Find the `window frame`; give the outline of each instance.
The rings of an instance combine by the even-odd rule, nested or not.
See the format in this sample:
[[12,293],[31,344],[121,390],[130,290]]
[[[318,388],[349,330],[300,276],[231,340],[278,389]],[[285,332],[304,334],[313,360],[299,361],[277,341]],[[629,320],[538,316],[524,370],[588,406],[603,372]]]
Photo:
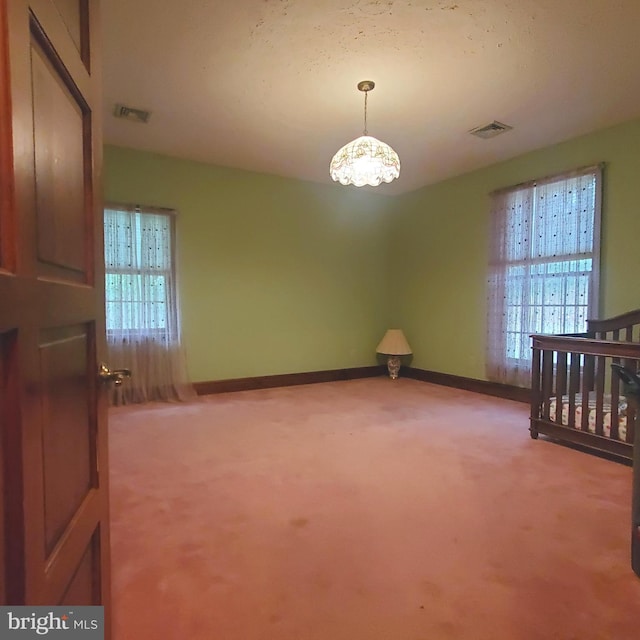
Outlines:
[[[112,342],[119,341],[125,342],[135,339],[138,343],[147,340],[172,344],[179,342],[179,334],[178,294],[176,268],[176,213],[174,209],[154,207],[136,204],[127,204],[111,202],[105,202],[103,209],[106,215],[107,210],[132,213],[138,216],[151,215],[160,215],[166,217],[168,221],[170,261],[170,269],[156,270],[152,271],[144,268],[133,268],[129,269],[120,267],[110,269],[107,265],[105,256],[105,329],[108,340]],[[166,321],[166,328],[152,328],[138,327],[127,329],[109,328],[107,290],[107,277],[111,274],[124,275],[129,274],[142,277],[150,275],[165,275],[165,296],[164,300]],[[175,304],[169,304],[172,296]],[[144,304],[143,301],[136,304]]]
[[[496,284],[502,279],[502,285],[496,285],[503,295],[501,304],[496,302],[495,291],[489,291],[488,312],[502,313],[503,321],[488,318],[487,333],[487,378],[502,382],[513,382],[510,378],[521,378],[523,370],[530,370],[530,349],[524,349],[518,344],[530,343],[529,335],[544,332],[548,327],[540,326],[540,331],[530,330],[523,312],[540,306],[543,315],[540,322],[544,322],[544,308],[585,309],[584,326],[586,332],[586,319],[598,317],[600,304],[601,230],[602,219],[603,163],[547,176],[494,191],[490,195],[492,199],[490,211],[491,219],[490,229],[495,237],[497,228],[501,231],[499,238],[492,237],[489,267],[489,283]],[[562,253],[555,255],[534,255],[534,242],[540,226],[538,210],[540,206],[537,190],[546,186],[589,175],[593,176],[593,236],[590,252]],[[530,197],[529,217],[524,235],[528,244],[523,257],[507,258],[508,246],[519,236],[509,235],[509,221],[507,217],[502,218],[505,205],[496,203],[498,197],[503,198],[513,195],[513,201],[505,206],[515,206],[518,201],[517,193],[523,202]],[[548,271],[537,276],[534,271],[545,265],[559,264],[564,296],[563,304],[545,303],[544,292],[540,304],[530,304],[532,300],[533,282],[537,279],[543,283],[553,275]],[[576,291],[580,290],[579,281],[583,273],[590,279],[586,288],[588,299],[586,305],[567,304],[566,287],[575,272]],[[508,271],[519,266],[523,268],[521,300],[521,304],[507,304],[510,295],[509,280],[515,278]],[[509,310],[520,308],[521,315],[517,329],[511,322]],[[580,268],[585,261],[591,261],[591,270],[585,270]],[[498,348],[502,349],[502,360],[498,360],[495,353]],[[551,232],[549,222],[543,221],[544,228]],[[505,370],[501,376],[495,372],[512,368],[512,374]],[[501,330],[491,335],[498,325]],[[510,355],[510,351],[514,351],[520,355]],[[565,323],[564,334],[569,332]],[[547,209],[547,213],[551,213],[554,209]]]

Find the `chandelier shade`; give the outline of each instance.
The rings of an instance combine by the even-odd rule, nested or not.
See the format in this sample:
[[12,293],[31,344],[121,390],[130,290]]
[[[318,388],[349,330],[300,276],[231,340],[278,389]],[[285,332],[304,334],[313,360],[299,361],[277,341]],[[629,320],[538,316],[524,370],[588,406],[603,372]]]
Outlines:
[[333,180],[344,185],[352,185],[359,187],[367,185],[372,186],[379,186],[382,182],[389,183],[400,176],[400,162],[398,154],[387,144],[369,135],[367,129],[367,96],[369,91],[373,89],[376,84],[372,81],[362,81],[357,86],[359,90],[365,92],[364,107],[364,134],[340,148],[333,157],[330,164],[330,175]]
[[363,135],[343,146],[334,156],[330,165],[330,173],[333,180],[345,185],[351,184],[357,187],[368,185],[377,186],[383,182],[388,183],[399,176],[400,162],[398,155],[390,146],[371,136]]

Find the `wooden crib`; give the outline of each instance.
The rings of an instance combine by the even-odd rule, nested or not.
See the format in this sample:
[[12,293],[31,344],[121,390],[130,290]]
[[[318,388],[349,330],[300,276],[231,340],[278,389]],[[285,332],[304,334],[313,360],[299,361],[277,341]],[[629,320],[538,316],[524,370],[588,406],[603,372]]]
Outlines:
[[633,371],[640,371],[640,309],[605,320],[588,320],[586,333],[562,335],[533,335],[530,435],[534,439],[543,434],[557,440],[569,442],[631,460],[636,424],[636,412],[627,402],[617,375],[612,374],[611,363],[618,363]]

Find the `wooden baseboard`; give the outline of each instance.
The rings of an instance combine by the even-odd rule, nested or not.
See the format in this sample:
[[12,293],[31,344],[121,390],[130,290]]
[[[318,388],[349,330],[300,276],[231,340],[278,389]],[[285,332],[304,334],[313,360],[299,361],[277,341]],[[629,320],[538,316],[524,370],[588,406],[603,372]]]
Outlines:
[[454,375],[410,367],[404,367],[400,370],[402,376],[431,383],[452,387],[525,403],[530,404],[530,389]]
[[198,395],[205,395],[229,392],[308,384],[357,379],[378,376],[386,374],[386,366],[382,365],[373,366],[331,370],[286,374],[197,382],[193,385]]
[[[198,395],[205,395],[250,390],[347,380],[387,375],[386,365],[341,369],[253,377],[197,382],[193,385]],[[409,367],[402,367],[401,376],[413,379],[526,403],[530,403],[530,390],[513,386],[449,374]]]

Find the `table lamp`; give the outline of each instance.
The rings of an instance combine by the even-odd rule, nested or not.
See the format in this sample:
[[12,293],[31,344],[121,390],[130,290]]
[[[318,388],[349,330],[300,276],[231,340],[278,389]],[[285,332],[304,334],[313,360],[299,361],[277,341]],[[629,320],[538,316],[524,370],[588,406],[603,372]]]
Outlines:
[[397,379],[401,364],[401,360],[400,356],[413,354],[411,349],[401,329],[388,329],[376,349],[376,352],[388,356],[387,363],[390,379]]

